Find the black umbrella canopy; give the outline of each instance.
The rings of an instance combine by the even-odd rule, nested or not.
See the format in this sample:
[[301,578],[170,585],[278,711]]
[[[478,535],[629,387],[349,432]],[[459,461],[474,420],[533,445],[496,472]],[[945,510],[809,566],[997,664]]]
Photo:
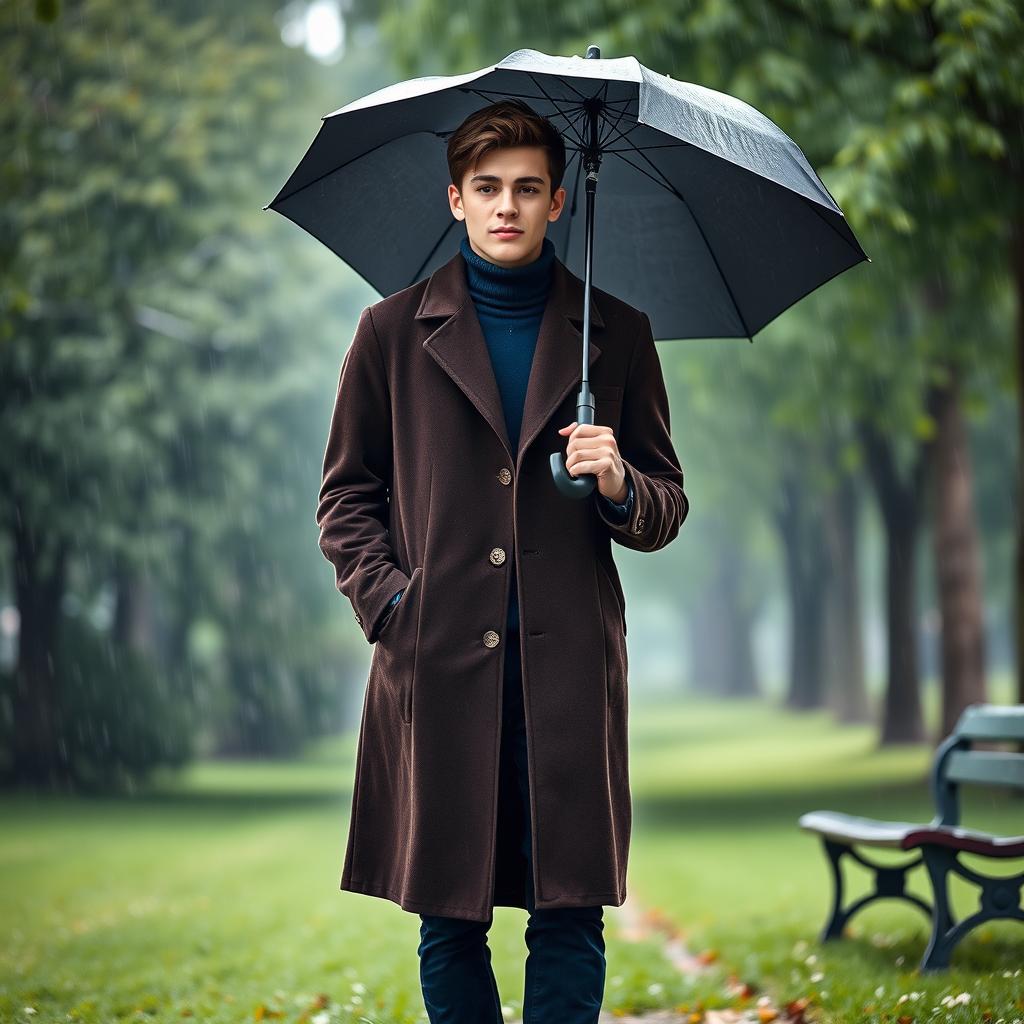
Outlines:
[[327,245],[384,296],[422,279],[454,255],[466,230],[448,208],[447,138],[469,113],[500,99],[518,97],[552,121],[566,140],[565,208],[547,230],[560,259],[578,276],[584,277],[585,151],[597,139],[601,156],[594,219],[592,282],[648,313],[656,338],[749,337],[814,289],[868,258],[834,200],[799,148],[772,120],[734,96],[655,73],[632,58],[561,57],[521,48],[489,67],[461,75],[417,77],[376,91],[327,114],[303,158],[267,208],[279,212]]

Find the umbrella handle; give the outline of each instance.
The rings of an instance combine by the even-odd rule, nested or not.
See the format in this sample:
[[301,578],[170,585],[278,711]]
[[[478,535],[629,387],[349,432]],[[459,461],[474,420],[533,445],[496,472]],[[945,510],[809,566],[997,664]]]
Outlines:
[[[596,485],[597,478],[595,474],[587,473],[573,477],[566,468],[564,452],[556,451],[551,454],[549,459],[553,480],[560,493],[567,498],[581,499],[589,495]],[[578,394],[577,415],[577,423],[594,424],[594,400],[586,381]]]

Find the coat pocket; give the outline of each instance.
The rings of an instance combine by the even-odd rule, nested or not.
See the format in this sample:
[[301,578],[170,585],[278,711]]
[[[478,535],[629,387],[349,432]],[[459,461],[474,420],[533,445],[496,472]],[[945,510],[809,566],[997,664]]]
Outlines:
[[595,423],[612,427],[613,432],[617,432],[620,423],[623,394],[623,387],[616,385],[598,385],[590,387],[591,392],[595,400]]
[[412,694],[415,678],[415,664],[418,645],[419,613],[421,603],[423,566],[418,566],[414,570],[399,601],[380,628],[377,639],[380,657],[380,666],[391,686],[399,698],[403,721],[410,723],[412,716]]

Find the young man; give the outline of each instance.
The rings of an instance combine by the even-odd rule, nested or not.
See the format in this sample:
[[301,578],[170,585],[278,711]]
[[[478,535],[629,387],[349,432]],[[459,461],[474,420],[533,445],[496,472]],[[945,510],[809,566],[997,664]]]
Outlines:
[[[675,538],[689,508],[670,434],[667,396],[648,316],[599,288],[591,288],[590,378],[597,405],[594,425],[574,422],[582,353],[583,284],[556,256],[545,230],[563,211],[565,147],[554,125],[513,99],[470,115],[448,139],[449,210],[467,228],[458,253],[427,278],[364,309],[341,371],[316,514],[322,551],[335,567],[337,588],[350,599],[365,637],[374,645],[360,729],[352,810],[341,888],[392,900],[421,919],[419,954],[423,997],[432,1023],[503,1021],[486,938],[497,904],[528,910],[524,1024],[592,1024],[598,1020],[605,978],[602,907],[623,903],[631,817],[627,756],[626,604],[611,552],[612,541],[639,551],[656,551]],[[598,485],[585,500],[564,499],[552,483],[548,454],[563,449],[569,474],[594,473]]]

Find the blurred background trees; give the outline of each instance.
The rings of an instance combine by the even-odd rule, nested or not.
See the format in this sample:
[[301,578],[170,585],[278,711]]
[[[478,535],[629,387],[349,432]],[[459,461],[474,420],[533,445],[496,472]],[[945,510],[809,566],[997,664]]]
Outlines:
[[872,257],[779,317],[755,339],[659,343],[692,510],[679,539],[655,560],[615,551],[626,581],[634,700],[651,690],[763,697],[796,708],[830,708],[841,722],[877,721],[879,743],[934,742],[971,699],[1024,700],[1020,416],[1024,315],[1024,28],[1017,4],[995,1],[747,0],[563,6],[358,2],[171,4],[98,1],[0,8],[3,149],[0,248],[0,670],[0,765],[7,781],[83,786],[125,784],[200,754],[286,756],[311,737],[352,726],[361,700],[368,652],[318,549],[313,510],[337,372],[360,308],[379,297],[312,238],[262,211],[331,109],[398,78],[479,68],[520,47],[581,55],[593,41],[607,58],[631,54],[654,70],[738,95],[778,122],[806,152]]

